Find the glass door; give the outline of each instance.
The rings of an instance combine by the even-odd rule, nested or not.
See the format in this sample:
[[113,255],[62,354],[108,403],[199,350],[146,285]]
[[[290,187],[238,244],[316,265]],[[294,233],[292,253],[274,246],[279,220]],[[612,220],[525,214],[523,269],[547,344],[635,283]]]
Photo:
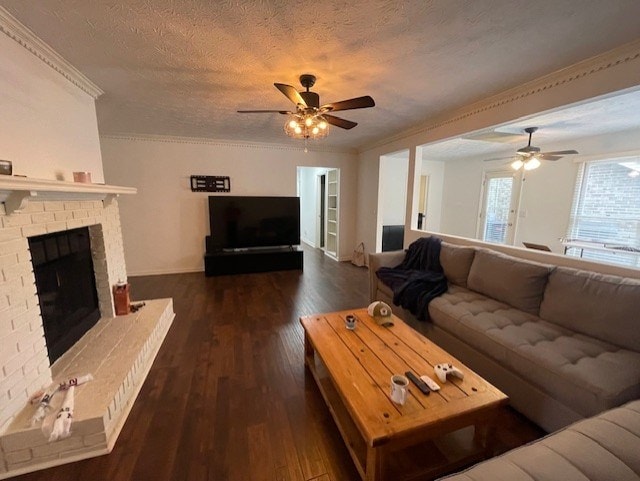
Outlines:
[[517,210],[518,189],[515,188],[516,173],[508,172],[487,172],[484,177],[482,207],[479,216],[479,228],[478,237],[483,241],[502,244],[513,244],[515,228],[515,214]]

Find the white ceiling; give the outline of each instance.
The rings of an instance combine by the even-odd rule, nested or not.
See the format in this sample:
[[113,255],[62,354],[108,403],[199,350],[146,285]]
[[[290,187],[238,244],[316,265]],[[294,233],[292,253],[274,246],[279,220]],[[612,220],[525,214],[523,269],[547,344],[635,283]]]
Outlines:
[[339,114],[360,124],[350,132],[335,128],[322,144],[337,148],[359,147],[409,128],[432,117],[640,38],[640,2],[636,0],[410,0],[372,0],[366,1],[326,0],[322,2],[239,0],[0,0],[3,6],[105,91],[96,103],[100,133],[154,134],[279,143],[290,142],[281,130],[285,119],[277,114],[236,114],[237,109],[290,109],[290,102],[272,86],[275,81],[297,86],[300,73],[315,73],[319,78],[313,90],[321,94],[321,104],[364,95],[374,96],[377,107]]

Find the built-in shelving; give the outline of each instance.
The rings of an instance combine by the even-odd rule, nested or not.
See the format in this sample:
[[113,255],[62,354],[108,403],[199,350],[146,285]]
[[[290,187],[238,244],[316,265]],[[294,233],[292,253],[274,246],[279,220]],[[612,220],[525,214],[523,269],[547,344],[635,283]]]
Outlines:
[[326,254],[336,259],[338,258],[339,209],[339,172],[336,168],[327,171],[327,195],[326,228],[325,251]]
[[88,200],[99,199],[104,200],[108,203],[114,198],[122,194],[137,194],[137,188],[101,184],[83,183],[10,176],[0,176],[0,202],[4,202],[7,215],[24,209],[30,200],[46,201],[51,200]]

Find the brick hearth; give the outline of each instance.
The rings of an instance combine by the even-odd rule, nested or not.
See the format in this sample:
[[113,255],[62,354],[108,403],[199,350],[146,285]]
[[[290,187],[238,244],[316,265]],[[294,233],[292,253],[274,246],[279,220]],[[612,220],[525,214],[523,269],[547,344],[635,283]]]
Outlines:
[[[169,327],[174,317],[171,299],[151,301],[137,314],[115,317],[111,286],[127,279],[118,206],[117,201],[111,197],[101,201],[92,199],[36,201],[35,197],[18,209],[8,212],[7,204],[0,204],[0,358],[0,479],[49,466],[106,453],[110,451]],[[27,237],[87,226],[89,230],[101,319],[79,342],[50,367]],[[39,428],[30,429],[27,422],[35,410],[27,401],[32,394],[54,382],[91,372],[95,380],[76,389],[76,409],[71,437],[49,443]],[[59,194],[71,198],[90,194]]]

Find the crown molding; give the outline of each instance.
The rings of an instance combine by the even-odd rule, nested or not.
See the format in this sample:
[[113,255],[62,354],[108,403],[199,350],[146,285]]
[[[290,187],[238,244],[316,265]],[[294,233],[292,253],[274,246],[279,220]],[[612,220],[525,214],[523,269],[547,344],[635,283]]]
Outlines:
[[[100,139],[126,140],[130,141],[174,143],[183,144],[200,144],[227,147],[262,149],[303,152],[305,145],[297,146],[282,144],[265,143],[233,140],[216,139],[195,137],[189,137],[149,134],[136,134],[114,133],[112,134],[101,134]],[[308,152],[330,153],[351,154],[357,154],[356,149],[349,148],[343,149],[319,146],[308,144]]]
[[385,138],[362,149],[358,149],[360,153],[392,143],[416,135],[422,134],[473,116],[557,87],[562,86],[596,73],[636,60],[640,57],[640,40],[636,40],[599,55],[592,57],[520,85],[504,91],[443,115],[438,115],[416,127]]
[[0,6],[0,31],[16,42],[64,77],[76,86],[91,96],[96,99],[104,93],[101,89],[42,40],[33,32],[11,15],[4,7]]

